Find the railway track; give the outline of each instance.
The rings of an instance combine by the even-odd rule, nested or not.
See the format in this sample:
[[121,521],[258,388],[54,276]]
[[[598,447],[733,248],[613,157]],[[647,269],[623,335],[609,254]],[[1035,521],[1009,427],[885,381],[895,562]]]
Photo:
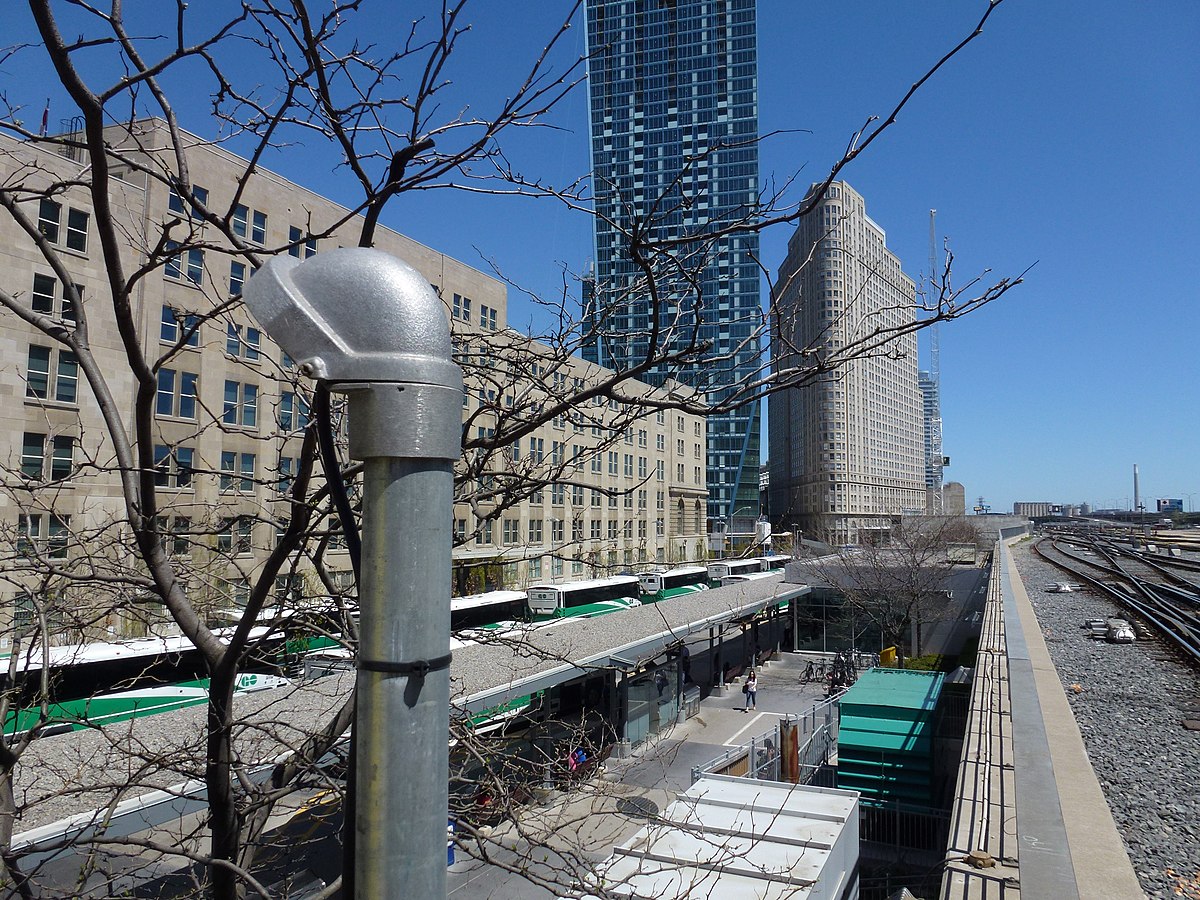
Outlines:
[[1149,560],[1142,554],[1101,541],[1073,539],[1043,539],[1033,546],[1034,552],[1048,563],[1078,579],[1112,600],[1121,608],[1155,631],[1186,658],[1192,667],[1200,667],[1200,587],[1161,564],[1161,560]]

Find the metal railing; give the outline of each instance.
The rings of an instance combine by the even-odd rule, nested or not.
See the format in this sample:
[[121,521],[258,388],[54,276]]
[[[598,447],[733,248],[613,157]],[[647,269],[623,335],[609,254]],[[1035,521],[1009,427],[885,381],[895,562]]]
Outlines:
[[[795,724],[797,731],[800,784],[811,784],[836,753],[838,737],[837,697],[819,704],[797,717],[790,717],[782,721]],[[706,774],[718,774],[767,780],[781,780],[780,732],[778,727],[751,738],[746,744],[733,747],[704,764],[692,768],[692,784]]]

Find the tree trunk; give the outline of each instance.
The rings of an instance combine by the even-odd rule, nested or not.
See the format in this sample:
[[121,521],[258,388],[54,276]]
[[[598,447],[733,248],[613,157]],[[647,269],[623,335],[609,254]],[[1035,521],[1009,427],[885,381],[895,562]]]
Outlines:
[[[234,678],[222,666],[216,668],[211,677],[207,724],[207,741],[206,782],[210,816],[211,852],[213,859],[237,864],[240,841],[239,816],[233,788],[232,768],[233,762],[231,730]],[[235,873],[228,865],[212,865],[211,870],[213,900],[236,900],[240,895],[239,882]]]

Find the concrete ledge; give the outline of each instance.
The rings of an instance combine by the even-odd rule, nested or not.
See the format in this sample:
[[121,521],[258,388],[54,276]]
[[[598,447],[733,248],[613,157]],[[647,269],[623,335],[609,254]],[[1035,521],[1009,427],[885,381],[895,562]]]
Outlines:
[[[1055,871],[1066,857],[1076,893],[1069,895],[1094,900],[1125,900],[1144,896],[1088,757],[1062,683],[1051,660],[1031,604],[1007,545],[1000,545],[1002,561],[1001,579],[1005,594],[1006,629],[1009,635],[1009,657],[1016,753],[1018,850],[1023,891],[1032,896],[1067,897],[1058,891],[1066,873]],[[1015,630],[1021,632],[1019,640],[1012,640]]]

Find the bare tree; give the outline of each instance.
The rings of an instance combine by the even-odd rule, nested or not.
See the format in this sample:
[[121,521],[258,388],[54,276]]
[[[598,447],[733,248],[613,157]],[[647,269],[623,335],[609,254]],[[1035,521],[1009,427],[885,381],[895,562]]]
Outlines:
[[894,522],[889,529],[876,531],[860,545],[822,556],[804,564],[804,568],[843,597],[852,614],[879,632],[883,646],[895,647],[900,658],[920,654],[921,632],[924,627],[942,620],[951,608],[948,577],[961,561],[954,552],[956,545],[975,545],[979,538],[977,530],[969,520],[958,517],[903,517]]
[[[51,685],[16,689],[20,657],[111,635],[155,634],[168,622],[202,658],[209,691],[195,768],[163,762],[162,772],[198,774],[206,784],[208,847],[178,852],[204,865],[215,898],[265,891],[251,876],[270,815],[345,732],[352,719],[353,695],[340,697],[311,728],[274,730],[274,746],[292,752],[263,783],[249,775],[260,754],[233,700],[239,674],[255,655],[273,651],[300,630],[353,643],[353,587],[343,562],[356,548],[354,468],[338,445],[338,405],[264,341],[240,306],[240,282],[272,254],[308,255],[321,241],[377,245],[384,208],[405,192],[450,189],[541,198],[587,212],[590,202],[584,181],[555,186],[516,171],[504,153],[506,134],[543,126],[558,102],[582,80],[585,62],[561,49],[578,2],[505,98],[482,112],[443,104],[468,25],[466,1],[434,4],[391,49],[372,44],[358,0],[340,0],[319,10],[301,1],[257,0],[202,19],[184,4],[150,22],[127,23],[122,5],[73,4],[68,15],[45,0],[29,0],[29,14],[41,41],[5,50],[6,66],[43,54],[77,111],[74,128],[42,134],[10,94],[0,100],[0,193],[5,241],[21,248],[22,264],[0,275],[0,305],[30,345],[20,393],[46,420],[5,470],[4,489],[17,512],[0,575],[23,599],[11,621],[12,665],[7,707],[40,710],[21,736],[4,738],[0,752],[0,854],[15,891],[33,893],[10,840],[27,808],[15,789],[22,758],[50,717]],[[607,451],[642,419],[668,409],[704,416],[812,381],[859,357],[885,352],[894,337],[964,315],[1002,296],[1019,278],[957,291],[946,277],[917,322],[870,331],[836,348],[808,348],[799,367],[774,373],[760,355],[753,373],[711,395],[705,383],[645,389],[638,381],[652,372],[725,369],[730,360],[714,358],[693,317],[681,315],[643,335],[641,356],[619,369],[578,373],[577,354],[625,297],[650,297],[651,306],[683,310],[719,239],[788,224],[812,209],[820,190],[791,206],[784,192],[696,234],[664,236],[651,219],[622,226],[626,252],[642,277],[581,319],[580,282],[566,278],[558,297],[533,297],[550,325],[531,337],[455,328],[469,390],[483,399],[464,415],[462,463],[455,472],[460,499],[474,511],[474,526],[455,535],[465,545],[523,500],[551,485],[582,486],[583,458],[574,453],[517,457],[512,448],[558,417],[587,428],[586,458]],[[357,194],[338,214],[310,215],[283,237],[258,234],[252,197],[271,160],[299,140],[326,148],[329,167],[344,169]],[[914,91],[981,32],[995,2],[969,35],[930,69],[882,121],[868,120],[830,170],[825,187],[891,124]],[[210,342],[225,347],[225,393],[199,390],[188,360]],[[184,130],[178,104],[205,97],[217,140],[199,139]],[[236,177],[210,194],[197,172],[230,147]],[[261,429],[260,395],[245,389],[260,380],[271,384],[275,424]],[[164,279],[188,292],[159,319],[153,302]],[[771,314],[768,310],[736,352],[757,354]],[[562,535],[552,552],[574,559],[584,539]],[[146,198],[170,196],[165,217]],[[208,456],[194,448],[230,446]]]

